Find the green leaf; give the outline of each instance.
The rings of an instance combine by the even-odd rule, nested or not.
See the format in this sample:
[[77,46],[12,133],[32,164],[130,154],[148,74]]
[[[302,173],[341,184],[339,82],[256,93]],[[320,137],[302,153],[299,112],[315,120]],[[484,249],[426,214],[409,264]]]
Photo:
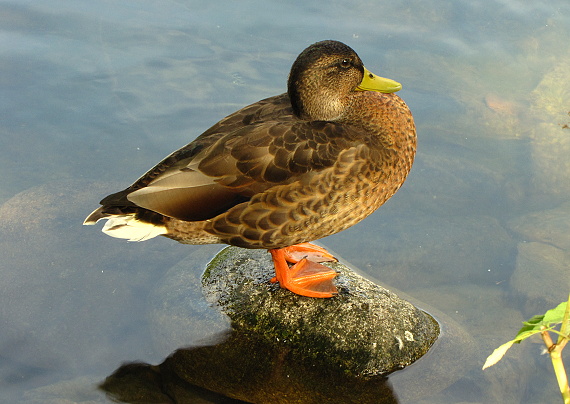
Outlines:
[[567,302],[562,302],[564,303],[561,303],[555,308],[547,311],[544,316],[543,323],[545,323],[545,325],[556,324],[561,323],[563,320],[564,314],[566,310]]
[[539,329],[533,329],[535,330],[524,331],[526,332],[518,333],[517,335],[513,341],[517,342],[518,343],[523,340],[532,336],[533,335],[540,333],[545,330]]
[[544,314],[539,316],[535,316],[527,321],[522,323],[525,325],[519,330],[513,341],[516,343],[520,343],[523,340],[537,333],[544,331],[545,330],[541,327],[552,328],[547,326],[543,320]]
[[534,326],[538,324],[542,323],[543,319],[544,319],[544,315],[535,315],[530,319],[526,321],[523,321],[523,324],[527,326]]
[[517,333],[515,340],[516,343],[521,343],[519,342],[523,339],[517,338],[518,337],[526,333],[527,332],[540,330],[540,329],[543,324],[543,319],[544,315],[538,315],[540,316],[535,316],[525,322],[523,322],[523,326]]
[[554,325],[562,322],[565,310],[566,310],[567,302],[563,302],[554,309],[549,310],[543,315],[536,315],[523,323],[523,327],[519,330],[514,340],[515,343],[520,343],[521,341],[538,332],[544,331],[543,327],[546,329],[551,329]]

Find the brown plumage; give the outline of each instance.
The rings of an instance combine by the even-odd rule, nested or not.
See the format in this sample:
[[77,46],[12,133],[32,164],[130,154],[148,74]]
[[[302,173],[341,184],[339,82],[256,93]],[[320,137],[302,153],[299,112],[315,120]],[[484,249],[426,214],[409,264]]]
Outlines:
[[394,92],[401,88],[398,83],[377,77],[365,70],[359,57],[351,48],[337,41],[323,41],[310,46],[301,53],[292,67],[288,83],[288,93],[268,98],[246,107],[224,118],[188,145],[171,154],[125,190],[108,196],[101,201],[102,205],[86,219],[85,224],[92,224],[101,219],[110,219],[104,229],[108,234],[133,240],[143,240],[159,234],[187,244],[225,243],[247,248],[277,249],[325,237],[354,225],[376,210],[400,188],[411,168],[416,148],[416,134],[412,116],[406,105]]

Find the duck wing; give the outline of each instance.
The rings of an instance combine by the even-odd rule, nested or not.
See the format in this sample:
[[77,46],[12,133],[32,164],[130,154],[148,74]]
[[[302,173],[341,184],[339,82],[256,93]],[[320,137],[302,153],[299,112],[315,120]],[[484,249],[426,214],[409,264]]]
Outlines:
[[[214,217],[272,187],[297,181],[306,182],[337,162],[342,151],[362,145],[358,140],[361,134],[337,123],[319,121],[309,122],[296,119],[289,113],[290,107],[284,109],[283,102],[273,103],[264,100],[233,114],[216,124],[190,144],[172,154],[144,175],[126,190],[109,196],[100,202],[105,206],[128,206],[139,207],[181,220],[192,221],[206,220]],[[272,99],[282,101],[283,95]],[[276,113],[275,108],[284,113]]]
[[168,216],[187,221],[206,220],[226,211],[237,204],[245,202],[255,195],[277,185],[288,184],[299,180],[303,177],[317,175],[325,169],[334,165],[342,151],[355,146],[345,135],[346,130],[340,125],[324,122],[300,122],[293,124],[286,122],[267,122],[245,127],[219,138],[216,142],[190,157],[185,158],[168,167],[161,167],[146,186],[127,193],[126,198],[135,205]]

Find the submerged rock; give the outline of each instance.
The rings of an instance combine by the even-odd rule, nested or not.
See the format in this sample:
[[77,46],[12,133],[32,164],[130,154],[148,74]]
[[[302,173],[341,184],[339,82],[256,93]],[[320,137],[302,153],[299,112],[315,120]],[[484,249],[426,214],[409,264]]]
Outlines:
[[313,366],[330,366],[348,375],[362,377],[384,375],[409,365],[424,355],[437,338],[439,331],[438,325],[432,317],[387,290],[356,274],[340,263],[328,264],[340,273],[335,281],[340,293],[332,299],[317,299],[298,296],[269,282],[273,274],[272,260],[265,250],[251,251],[229,246],[220,252],[209,265],[203,278],[203,285],[207,300],[216,305],[230,318],[234,329],[256,334],[277,351],[290,351],[301,360],[310,362]]
[[[524,296],[523,306],[526,312],[533,313],[539,313],[544,311],[544,307],[554,308],[567,297],[570,284],[568,277],[568,269],[570,265],[570,253],[564,250],[548,244],[539,242],[529,242],[527,243],[519,243],[515,270],[510,281],[511,286],[519,295]],[[552,282],[555,278],[558,282]]]
[[550,308],[554,307],[567,298],[568,291],[570,284],[567,273],[570,266],[570,203],[566,202],[553,209],[529,213],[509,221],[509,226],[513,232],[517,233],[524,241],[520,242],[517,249],[516,266],[510,280],[510,284],[517,294],[524,297],[523,306],[526,312],[532,313],[543,312],[545,307]]
[[565,202],[555,208],[551,209],[533,212],[518,217],[514,219],[510,220],[508,224],[511,230],[518,234],[523,240],[540,242],[551,245],[566,251],[570,251],[570,202]]
[[569,128],[570,116],[570,57],[562,57],[559,62],[542,80],[532,94],[533,104],[531,109],[534,117],[538,123],[532,132],[532,140],[531,147],[534,178],[532,180],[533,189],[535,198],[547,202],[557,201],[562,202],[568,199],[570,195],[570,160],[568,156],[570,152],[570,133]]

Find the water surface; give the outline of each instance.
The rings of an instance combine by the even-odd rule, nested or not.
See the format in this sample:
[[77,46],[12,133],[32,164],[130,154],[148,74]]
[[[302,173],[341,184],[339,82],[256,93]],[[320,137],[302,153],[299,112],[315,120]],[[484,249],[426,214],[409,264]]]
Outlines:
[[[570,54],[569,47],[570,7],[566,1],[497,1],[315,2],[267,2],[121,1],[18,1],[0,1],[1,78],[0,219],[0,389],[7,402],[104,402],[108,399],[93,387],[125,361],[161,362],[173,347],[160,346],[149,329],[149,298],[167,270],[197,248],[161,239],[139,244],[116,241],[80,224],[102,196],[126,186],[165,155],[187,143],[224,116],[259,99],[284,92],[288,70],[296,55],[309,44],[324,39],[337,39],[354,47],[370,70],[403,83],[400,94],[413,111],[418,130],[418,156],[410,177],[398,194],[365,222],[321,241],[378,282],[399,289],[450,317],[474,337],[476,360],[463,361],[459,378],[449,385],[442,381],[420,403],[553,403],[559,399],[550,365],[539,344],[528,343],[514,348],[505,362],[483,373],[480,368],[492,349],[513,337],[521,321],[555,306],[567,296],[570,213],[570,128]],[[432,354],[415,367],[445,366]],[[396,396],[405,397],[404,389],[396,373],[392,378]]]

